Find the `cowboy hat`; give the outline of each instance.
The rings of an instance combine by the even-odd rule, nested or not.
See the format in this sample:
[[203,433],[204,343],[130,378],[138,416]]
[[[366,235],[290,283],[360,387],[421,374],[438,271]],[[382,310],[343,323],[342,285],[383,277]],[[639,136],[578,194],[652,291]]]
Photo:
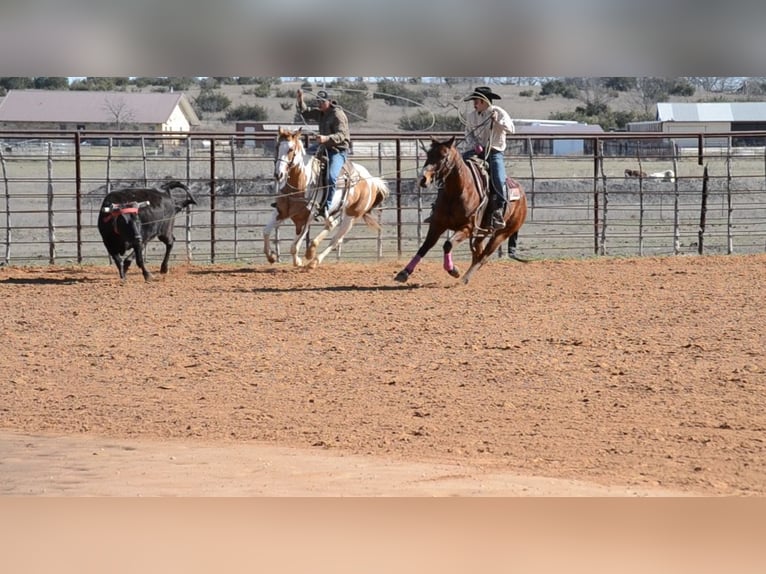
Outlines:
[[501,99],[501,96],[491,91],[489,87],[485,86],[481,86],[474,89],[474,90],[470,95],[463,99],[463,101],[468,101],[474,99],[481,99],[487,101]]

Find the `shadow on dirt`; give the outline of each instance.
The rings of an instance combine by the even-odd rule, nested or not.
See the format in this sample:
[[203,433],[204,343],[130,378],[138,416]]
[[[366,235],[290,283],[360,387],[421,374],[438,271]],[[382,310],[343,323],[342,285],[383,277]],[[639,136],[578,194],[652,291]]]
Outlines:
[[61,278],[40,277],[18,278],[12,278],[0,279],[0,284],[33,285],[71,285],[83,283],[90,283],[101,282],[101,279],[89,278],[86,277],[80,278],[65,277]]

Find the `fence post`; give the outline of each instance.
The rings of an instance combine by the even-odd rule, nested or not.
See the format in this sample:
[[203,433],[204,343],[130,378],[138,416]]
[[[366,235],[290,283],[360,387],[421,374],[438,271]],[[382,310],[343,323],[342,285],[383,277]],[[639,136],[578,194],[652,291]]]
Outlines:
[[82,164],[80,135],[80,131],[75,132],[75,178],[76,210],[76,226],[77,248],[77,261],[79,265],[83,262],[82,248],[82,190],[81,186],[82,172]]
[[599,142],[598,159],[597,165],[602,179],[604,201],[603,204],[603,213],[601,233],[600,252],[601,256],[606,254],[606,239],[608,207],[609,195],[606,182],[607,182],[603,167],[603,141]]
[[708,194],[708,167],[706,164],[703,171],[702,195],[701,199],[700,220],[698,234],[698,254],[702,256],[704,249],[704,236],[706,221],[707,204]]
[[[186,245],[186,251],[187,263],[192,260],[191,239],[191,211],[190,206],[187,206],[186,211],[185,231]],[[186,184],[189,188],[191,184],[191,155],[192,141],[190,137],[186,137]]]
[[47,199],[48,219],[49,251],[49,264],[54,264],[56,256],[55,251],[55,229],[53,209],[53,173],[52,142],[48,141],[48,157],[47,161],[48,173]]
[[106,195],[112,191],[111,180],[111,172],[112,154],[113,138],[110,136],[108,139],[107,157],[106,174]]
[[215,187],[216,183],[215,170],[215,139],[211,138],[210,140],[210,177],[209,181],[210,195],[210,216],[211,264],[215,264],[215,226],[216,204],[216,196]]
[[731,179],[732,181],[731,166],[732,140],[730,136],[728,140],[727,159],[726,163],[727,175],[727,182],[726,186],[727,192],[727,205],[728,209],[727,214],[727,254],[732,254],[733,250],[733,240],[731,219],[732,211]]
[[533,153],[533,146],[531,137],[527,137],[527,142],[528,156],[530,167],[531,184],[529,192],[530,206],[529,215],[530,221],[534,219],[535,196],[536,174]]
[[401,195],[402,191],[401,186],[401,140],[397,136],[396,141],[396,159],[395,163],[396,167],[396,216],[397,238],[397,254],[400,258],[402,255],[402,205]]
[[141,136],[142,163],[143,167],[143,182],[144,188],[148,186],[147,158],[145,142],[145,136]]
[[2,166],[6,211],[5,249],[4,264],[10,264],[11,245],[12,233],[11,235],[12,223],[10,204],[10,197],[7,172],[6,160],[1,146],[0,149],[0,163]]
[[238,190],[236,170],[235,149],[235,139],[232,135],[230,142],[230,155],[232,175],[233,199],[234,223],[233,222],[234,230],[234,256],[235,260],[239,260],[238,251]]
[[597,138],[594,138],[593,143],[593,158],[594,162],[593,167],[594,171],[593,182],[594,212],[593,211],[594,219],[593,223],[594,227],[594,255],[599,255],[599,208],[598,185],[598,149],[601,141]]

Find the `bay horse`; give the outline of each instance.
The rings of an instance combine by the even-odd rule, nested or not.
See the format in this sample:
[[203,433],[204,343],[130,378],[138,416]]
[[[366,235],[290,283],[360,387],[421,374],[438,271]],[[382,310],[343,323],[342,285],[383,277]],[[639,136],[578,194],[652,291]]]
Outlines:
[[[390,191],[384,179],[374,176],[361,164],[347,161],[337,180],[338,192],[342,193],[340,217],[325,220],[322,231],[308,244],[303,262],[298,254],[298,246],[307,236],[310,219],[315,215],[323,185],[321,178],[321,161],[315,156],[307,153],[302,140],[302,128],[292,131],[279,127],[275,156],[274,177],[280,187],[271,220],[264,229],[264,252],[271,263],[276,262],[276,256],[270,247],[269,238],[270,232],[289,217],[295,223],[296,237],[291,248],[294,266],[316,268],[328,254],[339,245],[357,220],[361,219],[372,228],[380,229],[378,222],[370,213],[390,195]],[[327,248],[317,254],[318,245],[337,227],[336,231]]]
[[472,257],[471,265],[463,277],[463,283],[467,284],[472,276],[504,242],[521,228],[527,216],[527,201],[524,189],[508,177],[509,196],[504,215],[505,227],[495,231],[483,227],[482,222],[489,199],[480,175],[474,173],[457,148],[454,136],[445,142],[432,138],[431,147],[427,150],[425,162],[419,184],[425,188],[433,182],[439,187],[425,240],[411,261],[394,277],[397,282],[406,282],[418,264],[446,230],[456,231],[452,239],[447,239],[443,246],[443,267],[453,277],[458,278],[461,274],[452,259],[452,248],[464,240],[469,238]]

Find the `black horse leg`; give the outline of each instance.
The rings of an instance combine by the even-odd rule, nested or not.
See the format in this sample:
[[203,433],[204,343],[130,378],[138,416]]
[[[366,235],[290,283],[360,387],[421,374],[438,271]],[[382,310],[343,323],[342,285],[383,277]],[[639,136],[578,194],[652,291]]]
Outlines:
[[458,278],[460,275],[459,269],[455,265],[452,259],[452,254],[453,244],[451,240],[447,239],[443,245],[443,266],[446,271],[454,278]]
[[395,281],[404,283],[414,271],[416,267],[429,251],[436,243],[438,239],[445,230],[443,228],[436,230],[433,226],[429,226],[426,238],[414,257],[410,261],[405,268],[400,271],[395,277]]

